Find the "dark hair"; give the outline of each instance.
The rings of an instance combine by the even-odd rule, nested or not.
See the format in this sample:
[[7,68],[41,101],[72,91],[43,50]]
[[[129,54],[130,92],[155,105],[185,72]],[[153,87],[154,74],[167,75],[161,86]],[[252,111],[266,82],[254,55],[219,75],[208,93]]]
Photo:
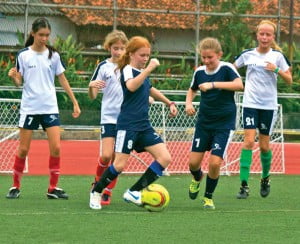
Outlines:
[[[42,28],[48,28],[51,32],[51,26],[49,22],[46,18],[40,17],[42,18],[38,18],[32,23],[32,27],[31,32],[35,33],[39,31]],[[34,43],[34,39],[31,33],[30,33],[25,43],[25,47],[27,47],[33,44]],[[52,56],[53,52],[56,52],[56,49],[53,47],[47,44],[46,43],[46,47],[47,47],[49,51],[49,55],[48,58],[50,59]]]

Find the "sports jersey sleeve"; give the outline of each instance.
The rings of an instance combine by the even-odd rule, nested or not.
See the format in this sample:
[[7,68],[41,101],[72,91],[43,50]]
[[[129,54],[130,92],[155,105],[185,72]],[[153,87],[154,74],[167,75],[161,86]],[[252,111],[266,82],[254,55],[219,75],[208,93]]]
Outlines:
[[21,73],[22,76],[24,71],[23,65],[23,61],[21,56],[19,55],[18,54],[16,61],[16,63],[17,71]]
[[123,72],[124,78],[124,82],[128,81],[128,80],[133,78],[133,75],[132,68],[128,65],[124,67]]
[[286,57],[282,54],[281,56],[280,54],[280,57],[278,67],[285,72],[286,71],[289,69],[290,65],[290,63]]
[[199,89],[198,86],[197,79],[198,75],[198,71],[196,70],[193,75],[192,80],[190,86],[191,89],[195,91]]
[[244,59],[244,58],[243,54],[239,54],[241,55],[237,56],[234,63],[237,68],[241,68],[241,67],[245,66]]
[[63,73],[65,70],[65,68],[61,60],[60,55],[56,52],[52,54],[54,55],[53,56],[55,64],[56,64],[55,75],[59,75]]

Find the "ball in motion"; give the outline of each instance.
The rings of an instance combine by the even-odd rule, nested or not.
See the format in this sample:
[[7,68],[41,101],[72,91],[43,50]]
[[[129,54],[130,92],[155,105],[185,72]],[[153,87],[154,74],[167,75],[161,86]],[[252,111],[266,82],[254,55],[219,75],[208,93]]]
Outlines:
[[163,210],[168,206],[170,199],[169,193],[165,187],[159,184],[150,184],[149,186],[143,189],[141,193],[142,199],[141,198],[143,207],[149,211],[154,212],[158,212]]

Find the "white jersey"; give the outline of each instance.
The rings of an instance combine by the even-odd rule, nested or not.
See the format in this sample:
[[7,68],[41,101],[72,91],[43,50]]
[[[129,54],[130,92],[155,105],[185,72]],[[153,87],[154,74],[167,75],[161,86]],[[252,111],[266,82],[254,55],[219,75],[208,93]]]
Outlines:
[[105,81],[106,85],[101,92],[103,92],[101,108],[101,119],[100,124],[116,124],[120,112],[120,108],[123,100],[123,93],[119,79],[121,73],[117,69],[117,65],[108,60],[102,61],[104,62],[99,63],[92,77],[91,81],[96,80],[100,80]]
[[277,110],[277,74],[271,71],[266,70],[265,67],[268,61],[269,62],[274,64],[278,67],[284,72],[288,70],[290,65],[289,61],[286,58],[281,52],[272,49],[266,53],[260,53],[254,48],[243,51],[236,59],[235,62],[236,67],[239,68],[247,65],[245,87],[244,92],[243,103],[243,107],[256,108],[256,109]]
[[54,79],[55,81],[55,75],[59,75],[65,71],[64,67],[57,52],[53,52],[51,59],[48,58],[49,53],[48,49],[43,52],[37,52],[31,49],[31,46],[23,49],[18,53],[17,62],[17,69],[21,74],[23,78],[23,87],[20,114],[51,114],[58,113],[58,109],[55,86]]

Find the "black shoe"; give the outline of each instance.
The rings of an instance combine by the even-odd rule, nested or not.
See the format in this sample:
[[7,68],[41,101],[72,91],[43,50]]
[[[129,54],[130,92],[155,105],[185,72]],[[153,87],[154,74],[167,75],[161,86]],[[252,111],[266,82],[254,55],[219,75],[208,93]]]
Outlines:
[[47,195],[48,199],[68,199],[68,196],[63,189],[58,188],[54,188],[50,193],[48,190]]
[[8,195],[7,193],[6,198],[11,199],[15,199],[19,198],[20,194],[20,190],[16,187],[11,187],[9,190]]
[[260,189],[260,193],[261,197],[267,197],[269,195],[270,191],[270,182],[269,177],[268,177],[261,179],[260,186],[261,186]]
[[241,185],[240,190],[237,195],[237,199],[246,199],[249,195],[250,190],[248,186],[242,186]]

